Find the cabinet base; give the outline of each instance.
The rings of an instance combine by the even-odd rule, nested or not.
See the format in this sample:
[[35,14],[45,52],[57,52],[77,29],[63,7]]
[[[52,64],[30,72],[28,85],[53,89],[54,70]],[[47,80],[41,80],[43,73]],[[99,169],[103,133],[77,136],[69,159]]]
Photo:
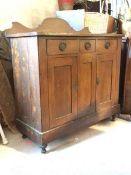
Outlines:
[[82,128],[91,126],[91,125],[95,124],[100,121],[104,119],[109,118],[112,116],[112,119],[115,119],[116,115],[119,114],[120,110],[120,106],[118,104],[110,109],[106,109],[102,111],[98,112],[96,113],[98,114],[93,114],[89,116],[82,117],[80,118],[67,123],[64,125],[42,132],[35,129],[34,129],[22,121],[18,119],[16,120],[16,124],[18,128],[23,134],[23,135],[28,137],[35,142],[41,145],[42,151],[40,152],[45,153],[46,153],[46,150],[47,144],[44,143],[48,143],[58,138],[71,133]]

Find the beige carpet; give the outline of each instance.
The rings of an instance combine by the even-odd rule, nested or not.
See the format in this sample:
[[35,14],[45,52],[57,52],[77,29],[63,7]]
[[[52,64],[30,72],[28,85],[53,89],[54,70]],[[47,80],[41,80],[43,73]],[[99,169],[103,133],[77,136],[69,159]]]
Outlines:
[[14,135],[7,130],[6,132],[9,142],[8,146],[3,146],[0,139],[0,174],[7,175],[131,175],[131,122],[125,121],[120,119],[116,119],[116,121],[112,122],[108,120],[103,121],[98,124],[69,136],[53,142],[49,144],[47,150],[47,154],[41,154],[41,150],[38,145],[32,142],[28,139],[22,139],[20,132]]

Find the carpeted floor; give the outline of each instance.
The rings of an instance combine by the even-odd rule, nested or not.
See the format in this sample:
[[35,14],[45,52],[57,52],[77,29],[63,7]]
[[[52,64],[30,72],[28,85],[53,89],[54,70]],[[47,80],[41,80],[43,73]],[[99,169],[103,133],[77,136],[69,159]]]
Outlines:
[[9,143],[7,146],[3,146],[0,139],[0,174],[7,175],[131,175],[131,122],[120,119],[117,118],[115,122],[108,120],[103,121],[98,124],[71,135],[52,142],[48,146],[46,154],[41,154],[41,150],[38,145],[27,139],[22,140],[20,132],[14,135],[7,130],[6,133]]

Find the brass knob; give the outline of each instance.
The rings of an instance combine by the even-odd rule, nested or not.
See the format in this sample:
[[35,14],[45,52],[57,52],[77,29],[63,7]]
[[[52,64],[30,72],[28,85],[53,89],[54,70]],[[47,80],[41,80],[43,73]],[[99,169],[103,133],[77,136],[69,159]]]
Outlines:
[[108,49],[110,46],[110,42],[106,42],[105,44],[105,48]]
[[59,44],[59,49],[60,51],[64,51],[66,48],[66,43],[62,42]]
[[91,43],[90,42],[86,42],[85,45],[85,49],[87,50],[91,48]]

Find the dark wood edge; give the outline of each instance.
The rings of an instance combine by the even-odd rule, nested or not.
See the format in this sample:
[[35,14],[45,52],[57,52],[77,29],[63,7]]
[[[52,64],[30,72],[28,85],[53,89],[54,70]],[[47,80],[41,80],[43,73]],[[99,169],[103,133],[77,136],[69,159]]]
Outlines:
[[17,22],[13,22],[12,24],[12,28],[4,30],[6,37],[16,37],[31,36],[42,35],[49,36],[47,35],[54,36],[102,36],[100,35],[107,36],[114,36],[121,37],[124,35],[120,34],[113,33],[103,34],[92,34],[90,33],[88,28],[86,27],[83,29],[79,31],[75,31],[65,20],[58,18],[46,18],[38,27],[33,29],[25,27],[25,26]]
[[127,81],[128,73],[129,65],[128,67],[131,57],[130,55],[129,57],[129,52],[131,52],[131,38],[127,38],[127,51],[126,66],[125,74],[124,85],[123,100],[122,112],[125,113],[127,113],[126,109],[125,105],[126,107],[126,97],[127,85]]
[[29,139],[30,139],[35,142],[39,144],[40,145],[42,145],[42,135],[37,132],[36,132],[29,127],[25,125],[24,125],[22,121],[16,119],[16,125],[18,129],[24,136],[29,137]]

